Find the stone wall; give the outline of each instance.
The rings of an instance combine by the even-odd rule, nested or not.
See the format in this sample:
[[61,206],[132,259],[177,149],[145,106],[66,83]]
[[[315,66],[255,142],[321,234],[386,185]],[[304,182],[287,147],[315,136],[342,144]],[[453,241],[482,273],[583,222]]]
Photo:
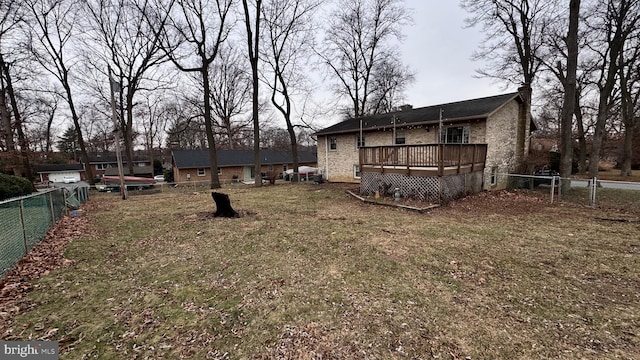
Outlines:
[[497,173],[508,173],[514,170],[516,166],[516,146],[517,138],[516,134],[518,118],[520,113],[520,102],[513,101],[508,103],[492,116],[487,119],[486,126],[486,137],[485,141],[488,145],[485,169],[485,189],[504,189],[507,185],[506,177],[498,177],[498,181],[495,185],[491,186],[491,172],[495,166]]

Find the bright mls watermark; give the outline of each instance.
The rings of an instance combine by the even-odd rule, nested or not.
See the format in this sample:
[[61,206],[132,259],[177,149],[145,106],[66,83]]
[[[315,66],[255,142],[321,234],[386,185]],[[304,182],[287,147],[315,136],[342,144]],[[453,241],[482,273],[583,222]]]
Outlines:
[[57,341],[0,341],[0,358],[9,360],[14,359],[59,360],[59,346]]

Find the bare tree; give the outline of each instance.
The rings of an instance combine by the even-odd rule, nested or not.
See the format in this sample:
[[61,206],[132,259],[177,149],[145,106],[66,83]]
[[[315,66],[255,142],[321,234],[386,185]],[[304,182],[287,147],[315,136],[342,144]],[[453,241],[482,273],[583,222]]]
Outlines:
[[145,148],[149,154],[150,161],[153,163],[154,157],[154,150],[162,144],[163,137],[166,132],[167,118],[168,113],[172,111],[171,107],[166,98],[149,96],[146,100],[137,110],[136,114],[139,119],[141,119],[142,134]]
[[170,148],[193,149],[207,149],[207,136],[204,124],[204,118],[201,114],[201,105],[198,101],[180,100],[177,99],[168,103],[166,107],[165,115],[167,123],[167,142],[166,146]]
[[[269,68],[265,82],[271,90],[271,103],[281,114],[285,120],[289,139],[294,171],[296,172],[299,166],[298,155],[298,147],[295,129],[292,119],[292,114],[294,110],[293,95],[303,85],[305,78],[304,74],[305,62],[311,52],[315,28],[313,20],[314,14],[320,3],[316,0],[270,0],[263,8],[263,13],[265,25],[265,38],[266,46],[262,53]],[[299,180],[295,176],[294,181]]]
[[[242,0],[245,22],[248,50],[248,55],[252,71],[252,98],[253,136],[254,164],[256,174],[255,179],[255,187],[262,187],[262,180],[260,174],[261,168],[260,145],[259,99],[259,71],[258,67],[260,30],[262,0],[255,0],[254,7],[250,10],[248,4],[248,0]],[[252,25],[251,17],[252,12],[254,17]]]
[[407,68],[402,65],[398,59],[394,57],[390,57],[379,63],[373,68],[373,82],[371,99],[368,112],[375,114],[396,111],[401,100],[404,91],[414,80],[414,74]]
[[31,41],[33,54],[37,60],[47,72],[54,76],[59,82],[63,89],[62,96],[65,100],[69,109],[76,133],[82,159],[85,164],[86,179],[92,184],[94,180],[93,171],[89,164],[89,160],[83,134],[72,88],[71,70],[77,60],[70,54],[69,49],[72,39],[78,32],[77,26],[78,22],[79,10],[77,1],[57,0],[28,0],[26,3],[31,13],[33,21],[32,33],[34,37]]
[[[561,151],[560,172],[561,176],[567,178],[571,176],[572,170],[573,140],[572,136],[573,122],[573,117],[575,112],[577,87],[578,47],[578,26],[580,7],[580,0],[571,0],[569,6],[569,23],[567,35],[565,38],[567,53],[566,75],[561,75],[560,79],[564,89],[564,96],[561,121],[561,143],[560,147]],[[571,184],[567,181],[562,182],[564,191],[569,190]],[[557,64],[560,68],[560,63]],[[563,72],[559,71],[560,75]]]
[[[52,147],[53,123],[58,110],[60,99],[58,96],[39,96],[34,99],[30,113],[26,116],[28,121],[32,123],[36,123],[35,130],[39,130],[41,138],[40,151],[44,152],[48,157],[52,155]],[[44,128],[40,125],[44,123],[47,125]]]
[[[133,174],[133,154],[135,129],[134,122],[134,110],[136,95],[139,91],[152,90],[158,87],[158,79],[151,73],[153,69],[167,60],[166,54],[161,49],[160,37],[166,23],[168,14],[161,11],[162,7],[160,1],[140,0],[92,0],[86,2],[85,8],[91,20],[90,40],[106,58],[92,65],[98,69],[106,70],[106,63],[112,65],[115,72],[116,79],[122,88],[119,92],[120,99],[119,103],[121,111],[120,123],[129,173]],[[169,1],[166,7],[171,8],[173,1]]]
[[243,146],[246,142],[244,136],[247,130],[251,125],[251,118],[244,116],[251,99],[251,80],[242,64],[240,53],[228,47],[221,50],[218,58],[213,64],[210,72],[211,96],[211,104],[215,122],[220,136],[220,145],[232,149]]
[[619,59],[619,75],[621,102],[621,115],[624,128],[624,138],[621,171],[621,176],[632,176],[632,168],[633,146],[635,130],[638,125],[638,118],[640,115],[640,33],[636,32],[627,45],[624,51],[621,51]]
[[[179,70],[188,73],[197,73],[202,84],[202,93],[204,108],[204,123],[206,130],[209,154],[211,179],[210,185],[212,189],[221,187],[217,169],[217,162],[216,143],[214,134],[211,101],[210,67],[218,55],[221,45],[226,41],[231,27],[229,23],[230,11],[233,4],[232,0],[203,1],[199,0],[181,0],[177,2],[175,12],[170,17],[169,25],[165,31],[163,46],[164,50]],[[197,58],[197,65],[193,66],[188,65],[188,58],[193,55]]]
[[284,151],[291,149],[290,137],[287,130],[276,126],[263,126],[261,134],[261,147],[266,148],[277,150]]
[[[14,0],[0,1],[0,64],[4,69],[5,59],[12,48],[15,47],[14,35],[23,21],[23,15],[19,6],[21,2]],[[2,130],[2,140],[4,140],[3,149],[9,152],[14,152],[16,149],[14,139],[13,125],[11,118],[11,110],[9,106],[5,75],[4,72],[0,72],[0,130]]]
[[462,0],[460,5],[472,15],[466,21],[468,26],[482,25],[482,29],[485,34],[485,38],[478,51],[474,53],[474,58],[486,60],[488,64],[484,69],[477,70],[480,75],[516,84],[521,84],[520,91],[525,105],[522,110],[521,118],[526,120],[518,122],[516,144],[516,160],[518,164],[525,154],[526,127],[530,120],[532,91],[532,86],[541,68],[540,52],[544,43],[542,38],[550,18],[548,12],[554,9],[554,0],[509,0],[505,1],[487,0]]
[[640,0],[609,0],[604,3],[595,2],[590,12],[592,15],[585,20],[592,31],[589,43],[589,49],[595,56],[597,67],[598,108],[593,137],[592,148],[589,160],[589,177],[597,177],[602,146],[610,111],[616,102],[614,91],[616,87],[617,79],[619,72],[620,57],[630,36],[637,30],[640,20]]
[[[19,149],[19,153],[21,160],[22,169],[17,168],[13,170],[18,175],[24,174],[26,178],[31,180],[33,179],[29,158],[29,145],[24,131],[21,113],[20,113],[15,89],[13,85],[12,70],[13,64],[6,61],[0,52],[0,70],[2,73],[1,79],[2,83],[1,87],[2,93],[1,91],[2,96],[7,95],[11,106],[11,113],[13,114],[14,122],[13,126],[16,130],[18,137]],[[6,109],[6,102],[4,102],[4,106]]]
[[[401,0],[340,0],[337,5],[334,12],[330,15],[325,32],[324,47],[318,54],[331,73],[337,80],[337,84],[334,90],[337,94],[347,96],[351,103],[348,115],[358,117],[375,110],[369,103],[373,94],[382,89],[376,89],[376,76],[395,76],[399,74],[401,78],[394,82],[401,84],[407,81],[404,68],[395,60],[398,50],[391,44],[402,39],[401,27],[411,22],[411,16]],[[394,71],[381,71],[393,65]]]

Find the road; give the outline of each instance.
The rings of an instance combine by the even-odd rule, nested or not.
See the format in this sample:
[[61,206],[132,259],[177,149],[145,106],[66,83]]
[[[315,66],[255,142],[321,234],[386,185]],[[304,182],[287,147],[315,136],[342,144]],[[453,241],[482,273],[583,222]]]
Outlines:
[[[601,179],[600,184],[602,188],[620,189],[629,190],[640,190],[640,183],[626,182],[620,182],[602,181]],[[571,180],[571,187],[587,187],[590,181],[587,180]]]

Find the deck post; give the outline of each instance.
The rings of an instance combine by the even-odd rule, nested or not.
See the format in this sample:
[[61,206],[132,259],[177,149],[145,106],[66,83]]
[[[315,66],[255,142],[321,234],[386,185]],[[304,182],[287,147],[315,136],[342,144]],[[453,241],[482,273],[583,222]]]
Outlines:
[[461,144],[460,143],[459,147],[458,162],[457,160],[458,164],[457,174],[460,174],[461,165],[462,155],[463,145]]
[[444,154],[444,146],[441,142],[438,146],[439,151],[438,158],[439,156],[438,172],[438,176],[443,176],[443,170]]
[[472,159],[471,172],[473,172],[475,171],[476,155],[477,145],[474,144],[473,146]]
[[410,149],[412,149],[408,146],[405,146],[406,158],[407,176],[410,176],[411,172],[410,167]]

